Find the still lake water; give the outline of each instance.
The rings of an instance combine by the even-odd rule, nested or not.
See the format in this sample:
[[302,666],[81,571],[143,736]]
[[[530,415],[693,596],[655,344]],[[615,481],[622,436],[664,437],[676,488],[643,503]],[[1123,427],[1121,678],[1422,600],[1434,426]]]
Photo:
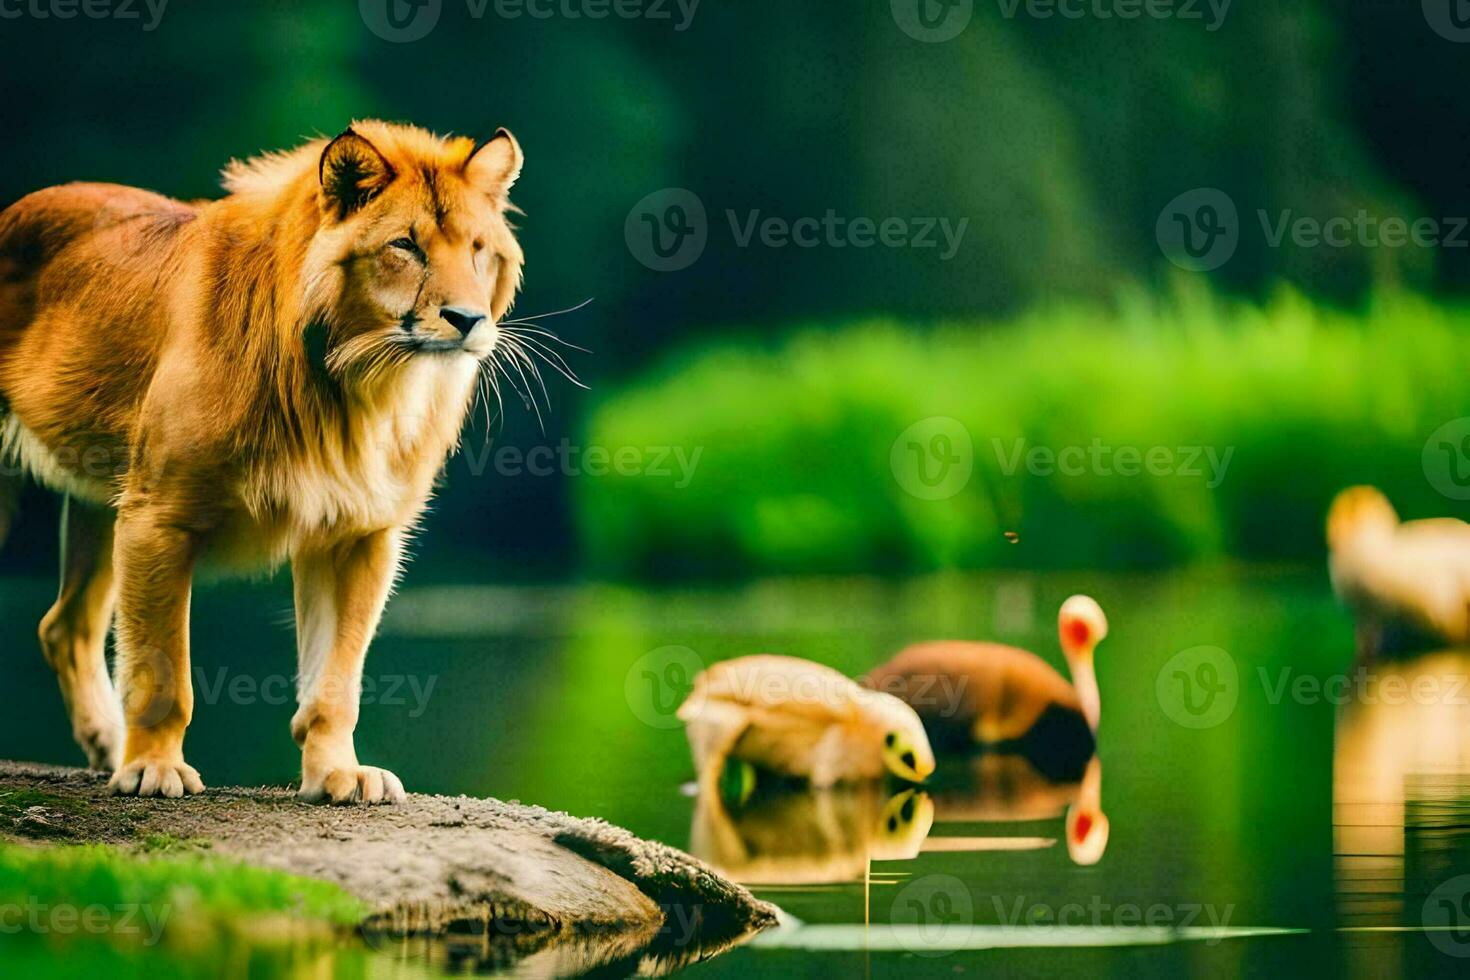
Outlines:
[[[1235,568],[1162,575],[1028,574],[938,576],[898,583],[862,579],[779,581],[704,590],[654,591],[620,587],[512,588],[425,585],[411,573],[370,656],[358,743],[363,760],[395,769],[412,791],[498,796],[602,818],[721,863],[790,915],[789,925],[685,971],[702,978],[950,976],[967,973],[1159,976],[1302,972],[1365,977],[1459,973],[1470,965],[1470,655],[1449,653],[1357,671],[1350,627],[1318,570]],[[909,826],[885,837],[886,818],[905,809],[882,791],[755,796],[743,805],[691,797],[692,763],[673,711],[690,666],[754,652],[789,652],[858,675],[920,638],[992,638],[1028,647],[1062,669],[1054,631],[1056,607],[1071,592],[1091,593],[1109,614],[1112,632],[1096,654],[1102,704],[1099,758],[1087,783],[1049,783],[1020,759],[944,760],[928,798],[908,807]],[[194,605],[195,720],[189,735],[189,758],[213,785],[289,782],[298,762],[288,731],[293,656],[287,584],[202,586]],[[34,646],[34,627],[53,593],[50,582],[0,580],[0,642],[11,682],[0,689],[0,752],[11,758],[77,764],[54,681]],[[445,956],[407,947],[376,954],[347,949],[298,965],[306,976],[436,976]],[[1092,866],[1073,861],[1063,815],[1077,800],[1096,800],[1110,827],[1105,852]],[[535,974],[536,962],[506,966]]]

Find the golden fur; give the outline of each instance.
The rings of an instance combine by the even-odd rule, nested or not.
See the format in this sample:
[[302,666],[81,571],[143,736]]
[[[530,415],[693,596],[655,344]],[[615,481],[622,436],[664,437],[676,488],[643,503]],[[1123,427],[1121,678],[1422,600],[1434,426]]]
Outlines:
[[[0,539],[8,521],[18,471],[69,496],[62,595],[42,626],[43,647],[57,670],[77,738],[97,767],[115,768],[115,792],[175,796],[202,788],[181,747],[192,712],[187,633],[190,581],[198,561],[255,569],[291,561],[296,590],[301,704],[291,728],[303,751],[302,795],[315,799],[381,801],[402,797],[393,774],[358,764],[352,742],[363,658],[398,569],[405,536],[426,507],[433,481],[452,450],[521,279],[523,255],[504,216],[522,158],[516,140],[503,130],[484,144],[368,120],[336,137],[228,167],[225,198],[189,205],[138,189],[76,183],[32,193],[0,214],[0,460]],[[119,709],[101,652],[114,605],[117,609]]]

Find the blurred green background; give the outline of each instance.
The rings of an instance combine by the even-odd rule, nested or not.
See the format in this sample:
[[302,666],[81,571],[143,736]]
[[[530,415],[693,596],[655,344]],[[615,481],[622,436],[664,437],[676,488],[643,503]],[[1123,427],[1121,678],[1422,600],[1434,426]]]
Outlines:
[[[1466,50],[1416,4],[1302,2],[1189,7],[1198,17],[1040,17],[998,2],[935,8],[964,25],[950,40],[924,41],[903,1],[634,3],[635,17],[535,16],[523,5],[465,0],[269,0],[249,4],[175,1],[100,18],[47,3],[8,6],[0,24],[6,164],[0,171],[0,204],[66,179],[118,180],[189,198],[215,195],[222,164],[375,116],[481,135],[505,124],[521,138],[529,161],[515,195],[528,262],[522,314],[595,303],[548,323],[594,353],[571,358],[592,392],[554,383],[544,433],[517,398],[494,430],[497,447],[624,450],[631,475],[495,464],[478,421],[420,541],[418,575],[549,579],[579,573],[670,578],[776,571],[908,570],[950,566],[1163,566],[1206,557],[1316,558],[1327,496],[1348,480],[1382,483],[1409,513],[1463,506],[1436,491],[1421,455],[1432,432],[1465,412],[1467,248],[1453,218],[1470,213]],[[1004,465],[1017,441],[1055,454],[1073,446],[1193,449],[1230,460],[1216,483],[1180,472],[1127,476],[1092,463],[1074,475]],[[752,222],[826,218],[935,222],[963,233],[940,247],[767,244]],[[894,448],[901,433],[931,417],[956,420],[971,443],[970,478],[950,496],[935,500],[907,489]],[[1209,272],[1177,268],[1157,235],[1177,208],[1198,217],[1197,188],[1219,189],[1237,210],[1234,252]],[[1443,245],[1391,244],[1353,232],[1345,246],[1271,240],[1280,220],[1354,218],[1435,218]],[[639,231],[666,221],[666,188],[691,190],[706,214],[704,251],[683,269],[650,269]],[[54,502],[37,492],[0,570],[35,572],[51,567]],[[660,451],[698,460],[686,480],[653,472]]]

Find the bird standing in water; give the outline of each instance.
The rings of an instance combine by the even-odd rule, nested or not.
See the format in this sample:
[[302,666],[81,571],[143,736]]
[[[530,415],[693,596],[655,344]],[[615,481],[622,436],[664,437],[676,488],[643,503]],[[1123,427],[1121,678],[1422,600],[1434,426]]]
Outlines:
[[1358,658],[1367,658],[1385,647],[1385,632],[1406,632],[1428,645],[1470,643],[1470,524],[1450,517],[1402,522],[1388,499],[1374,487],[1354,486],[1339,492],[1329,510],[1326,527],[1331,581],[1338,598],[1356,615]]
[[916,709],[936,747],[960,751],[979,746],[1014,746],[1033,759],[1044,774],[1051,777],[1079,777],[1095,749],[1100,703],[1093,661],[1095,646],[1107,636],[1108,623],[1099,605],[1090,597],[1077,595],[1064,602],[1057,617],[1060,643],[1072,676],[1071,684],[1036,654],[1014,647],[992,643],[956,641],[926,642],[910,646],[864,678],[865,686],[897,696]]
[[679,710],[701,782],[720,772],[727,759],[739,760],[776,774],[809,780],[814,787],[881,778],[886,771],[911,782],[923,782],[934,770],[934,757],[921,721],[912,708],[890,695],[865,689],[833,669],[801,659],[775,655],[754,655],[717,664],[697,676],[692,693]]

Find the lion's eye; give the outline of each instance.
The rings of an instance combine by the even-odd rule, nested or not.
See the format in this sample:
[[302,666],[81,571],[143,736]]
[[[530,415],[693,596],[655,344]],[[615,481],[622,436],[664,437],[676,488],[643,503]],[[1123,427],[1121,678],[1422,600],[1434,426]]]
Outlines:
[[406,252],[417,257],[421,257],[422,253],[418,245],[411,238],[405,237],[401,237],[390,242],[388,247],[398,250]]

